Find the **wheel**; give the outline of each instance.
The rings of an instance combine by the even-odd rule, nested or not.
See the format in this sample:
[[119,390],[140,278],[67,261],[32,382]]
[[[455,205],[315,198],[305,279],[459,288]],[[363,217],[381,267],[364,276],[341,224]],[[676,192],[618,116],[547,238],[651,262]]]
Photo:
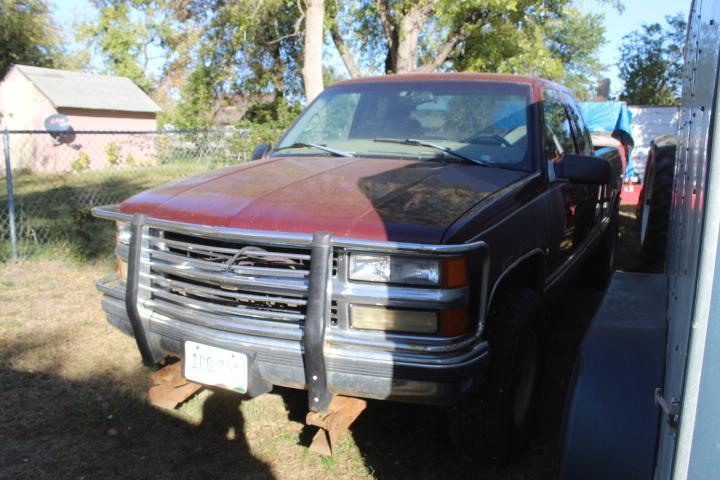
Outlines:
[[675,146],[659,149],[656,153],[655,159],[646,173],[646,181],[639,210],[638,224],[642,266],[647,269],[654,270],[662,270],[665,264],[672,197],[675,156]]
[[591,285],[600,289],[606,289],[609,285],[610,281],[615,270],[615,258],[618,230],[618,212],[616,209],[611,217],[610,222],[595,252],[589,262],[589,268],[587,268],[587,277]]
[[450,421],[451,437],[459,447],[470,456],[503,463],[527,443],[535,409],[539,383],[541,362],[541,349],[538,330],[545,314],[539,295],[531,289],[509,288],[498,293],[493,301],[488,319],[487,336],[490,347],[490,365],[487,384],[475,395],[450,410]]

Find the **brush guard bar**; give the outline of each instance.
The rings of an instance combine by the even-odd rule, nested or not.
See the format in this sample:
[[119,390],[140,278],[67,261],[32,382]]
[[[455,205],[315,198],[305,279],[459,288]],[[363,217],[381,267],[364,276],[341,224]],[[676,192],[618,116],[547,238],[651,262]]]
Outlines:
[[[326,412],[333,398],[333,394],[328,386],[328,377],[326,351],[327,342],[336,342],[337,332],[328,333],[331,303],[333,294],[332,261],[334,247],[351,251],[448,255],[478,250],[483,250],[482,279],[479,310],[485,316],[489,259],[485,242],[480,241],[464,244],[421,244],[383,241],[373,241],[332,236],[328,233],[318,231],[314,235],[258,231],[190,224],[154,218],[139,214],[130,215],[119,212],[118,206],[94,207],[93,214],[97,217],[131,224],[131,235],[128,251],[128,267],[124,302],[135,339],[145,366],[156,366],[162,359],[152,346],[148,334],[149,325],[140,313],[138,296],[143,252],[143,235],[147,228],[164,229],[208,238],[239,242],[247,241],[258,245],[304,247],[310,248],[311,252],[305,321],[301,340],[308,397],[309,409],[315,412]],[[464,339],[447,345],[444,339],[437,339],[442,343],[425,345],[419,350],[428,352],[459,348],[477,341],[481,337],[482,325],[480,321],[476,332]],[[346,339],[349,345],[363,346],[373,342],[353,333]],[[403,348],[409,348],[409,344],[402,338],[393,342]]]

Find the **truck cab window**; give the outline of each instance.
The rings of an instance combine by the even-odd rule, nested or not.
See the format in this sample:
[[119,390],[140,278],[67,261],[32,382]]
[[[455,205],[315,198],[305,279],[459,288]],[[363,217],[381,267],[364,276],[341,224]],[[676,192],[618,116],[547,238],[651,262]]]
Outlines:
[[574,99],[569,96],[566,100],[567,107],[572,122],[575,133],[575,137],[577,144],[578,153],[587,155],[592,153],[592,142],[589,130],[586,125],[581,114],[578,106]]
[[352,118],[358,103],[360,96],[359,94],[350,94],[345,96],[324,97],[318,98],[317,103],[325,108],[317,108],[315,114],[303,119],[302,124],[298,125],[301,129],[295,142],[312,142],[315,137],[320,133],[326,139],[342,139],[347,138],[351,125]]
[[546,161],[554,163],[559,163],[564,152],[577,153],[572,130],[567,112],[563,103],[558,93],[553,90],[543,90],[543,106]]

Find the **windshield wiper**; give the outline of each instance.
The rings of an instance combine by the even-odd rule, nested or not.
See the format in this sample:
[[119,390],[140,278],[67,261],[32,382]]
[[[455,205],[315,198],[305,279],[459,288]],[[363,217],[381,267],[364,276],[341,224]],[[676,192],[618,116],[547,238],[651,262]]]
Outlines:
[[481,165],[487,166],[492,164],[487,162],[469,157],[449,148],[433,143],[422,140],[409,138],[407,139],[381,138],[377,138],[372,141],[378,142],[427,147],[446,153],[459,159]]
[[335,156],[344,157],[354,157],[355,155],[351,153],[340,150],[334,149],[321,144],[297,142],[287,146],[280,147],[273,149],[276,151],[287,149],[298,148],[313,148],[321,150],[331,154]]

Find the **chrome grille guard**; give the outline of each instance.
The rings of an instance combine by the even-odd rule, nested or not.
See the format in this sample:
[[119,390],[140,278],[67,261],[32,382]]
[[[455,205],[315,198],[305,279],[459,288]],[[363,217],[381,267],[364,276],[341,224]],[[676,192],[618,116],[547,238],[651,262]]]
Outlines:
[[[98,218],[131,224],[131,236],[128,251],[128,270],[125,294],[126,309],[143,362],[146,366],[154,366],[162,359],[154,357],[148,341],[146,330],[148,326],[141,316],[138,307],[139,290],[153,290],[139,284],[142,276],[152,276],[151,271],[143,272],[141,266],[144,250],[149,250],[147,244],[154,240],[148,229],[158,229],[202,238],[232,242],[246,242],[259,246],[282,247],[302,247],[311,251],[309,273],[300,276],[307,279],[303,289],[305,295],[296,302],[306,305],[306,314],[301,317],[290,314],[279,314],[288,320],[303,321],[302,344],[305,357],[305,369],[310,410],[325,411],[332,397],[327,387],[325,360],[326,331],[330,315],[332,295],[333,248],[355,251],[382,253],[409,253],[447,255],[479,250],[483,253],[482,275],[479,299],[479,310],[482,320],[486,309],[489,264],[488,245],[483,241],[461,244],[427,244],[369,240],[331,236],[323,231],[312,234],[261,231],[192,224],[155,218],[144,215],[121,213],[117,205],[94,207],[92,214]],[[398,341],[388,342],[411,350],[432,351],[448,351],[469,345],[481,337],[483,321],[479,321],[476,331],[466,339],[449,346],[447,338],[433,339],[422,339],[428,344],[418,346],[411,343],[419,337],[409,335],[396,335]],[[176,279],[155,279],[161,284],[177,284],[191,292],[204,294],[203,288],[193,284],[183,285]],[[363,333],[343,341],[349,344],[363,344]],[[160,292],[159,297],[175,301],[168,292]],[[159,257],[170,254],[152,252]],[[182,242],[175,242],[177,247],[183,248]],[[258,316],[270,315],[254,312]],[[329,334],[329,339],[338,340]],[[244,313],[238,309],[237,314]]]

